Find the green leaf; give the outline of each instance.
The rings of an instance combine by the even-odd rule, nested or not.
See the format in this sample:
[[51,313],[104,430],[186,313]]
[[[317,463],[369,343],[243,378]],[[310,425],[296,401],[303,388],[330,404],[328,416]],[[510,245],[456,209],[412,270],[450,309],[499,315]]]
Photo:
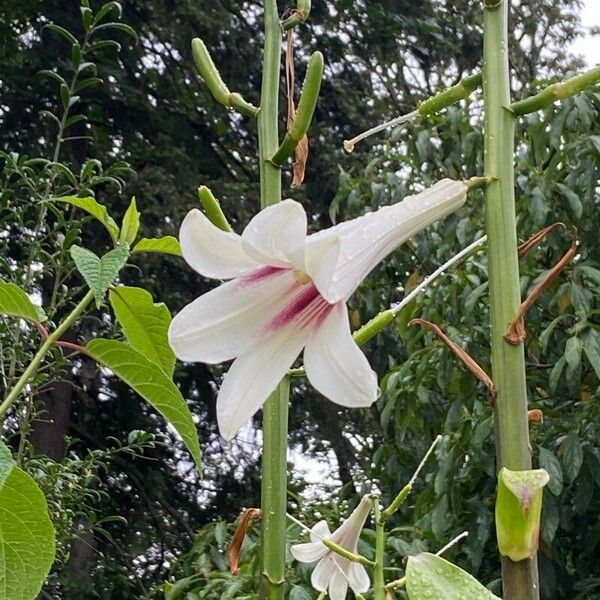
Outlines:
[[97,307],[101,305],[105,294],[108,288],[116,278],[119,272],[126,262],[129,254],[128,248],[124,246],[120,246],[110,251],[101,258],[92,252],[74,244],[70,249],[70,253],[79,271],[94,294]]
[[583,338],[583,349],[586,356],[597,376],[600,380],[600,333],[594,329],[590,329]]
[[580,339],[576,337],[572,337],[567,340],[564,355],[568,366],[567,371],[567,377],[570,378],[579,368],[581,361],[581,356],[583,345]]
[[106,207],[100,204],[92,197],[86,197],[82,198],[74,196],[65,196],[52,199],[55,201],[65,202],[82,209],[97,219],[108,231],[113,241],[117,241],[119,234],[119,228],[116,222],[108,214]]
[[145,290],[140,288],[123,286],[110,291],[109,295],[110,303],[130,345],[148,359],[158,365],[171,377],[175,366],[175,356],[169,344],[167,334],[171,318],[170,312],[164,303],[154,303],[151,294]]
[[570,482],[574,481],[579,473],[583,462],[583,450],[580,439],[576,433],[571,433],[566,436],[560,448],[563,467],[565,474]]
[[294,585],[290,591],[289,600],[313,600],[313,595],[310,589],[305,586]]
[[571,215],[575,220],[579,220],[581,218],[583,210],[583,206],[579,197],[576,193],[563,184],[557,182],[556,187],[560,192],[563,197],[567,200],[568,205]]
[[547,471],[549,476],[548,490],[554,495],[558,497],[561,493],[563,488],[563,479],[562,468],[559,461],[551,451],[545,448],[541,447],[539,449],[539,466]]
[[115,375],[126,383],[149,403],[172,425],[182,438],[199,469],[202,467],[201,454],[196,428],[190,411],[178,388],[168,376],[151,361],[127,344],[115,340],[95,339],[87,343],[87,350],[97,362],[113,371]]
[[410,600],[428,600],[442,598],[446,600],[462,600],[466,598],[470,600],[500,600],[467,572],[442,558],[430,553],[421,553],[417,555],[409,557],[406,569],[406,588]]
[[95,31],[106,29],[115,29],[124,33],[125,33],[137,41],[139,39],[137,34],[134,29],[130,26],[123,23],[109,22],[95,27]]
[[76,37],[64,28],[55,24],[51,23],[45,26],[45,27],[59,34],[60,35],[72,44],[78,44]]
[[121,228],[120,237],[120,241],[130,244],[136,239],[140,224],[140,214],[137,209],[135,197],[132,197],[130,204],[124,216]]
[[182,253],[180,245],[177,239],[172,236],[165,236],[160,238],[142,238],[135,246],[132,251],[133,254],[146,252],[161,253],[169,254],[182,257]]
[[0,314],[14,316],[36,322],[43,322],[47,318],[43,310],[32,303],[25,291],[16,285],[17,284],[0,281]]
[[55,532],[49,517],[46,499],[34,480],[26,473],[16,466],[7,447],[0,440],[0,597],[4,600],[32,600],[37,597],[54,561],[55,551]]
[[99,22],[113,10],[116,12],[118,18],[120,19],[122,15],[122,7],[120,3],[114,0],[106,3],[99,9],[95,17],[95,22]]

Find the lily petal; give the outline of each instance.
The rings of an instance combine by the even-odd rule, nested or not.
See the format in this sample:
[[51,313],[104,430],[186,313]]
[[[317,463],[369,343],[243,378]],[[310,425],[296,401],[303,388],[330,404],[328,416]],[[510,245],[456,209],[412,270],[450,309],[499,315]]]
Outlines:
[[358,563],[352,563],[347,574],[349,584],[353,591],[360,594],[367,592],[370,587],[370,578],[364,566]]
[[267,207],[254,216],[242,233],[242,242],[245,253],[256,261],[275,266],[286,267],[297,266],[301,271],[304,267],[303,260],[303,249],[306,237],[307,223],[306,213],[299,203],[291,199],[287,199],[274,205]]
[[348,581],[344,573],[336,570],[330,581],[328,592],[330,600],[346,600],[348,587]]
[[291,270],[264,267],[247,276],[230,281],[201,296],[183,308],[173,319],[169,328],[169,341],[177,357],[182,361],[216,364],[235,357],[242,353],[258,340],[261,328],[289,302],[298,286]]
[[252,346],[247,352],[236,359],[226,375],[217,398],[217,418],[221,435],[228,441],[234,437],[242,424],[254,415],[274,390],[300,353],[309,333],[309,328],[295,326],[293,322],[274,330],[269,330],[258,344]]
[[327,591],[327,588],[335,572],[339,569],[328,554],[327,556],[321,559],[313,571],[311,577],[311,584],[314,589],[321,592]]
[[312,527],[310,537],[311,541],[315,543],[317,542],[322,544],[321,539],[325,539],[330,537],[331,533],[326,520],[321,520]]
[[205,277],[219,279],[228,279],[244,275],[258,268],[261,264],[247,255],[242,246],[242,240],[240,236],[232,232],[223,231],[217,227],[198,209],[193,209],[186,216],[182,224],[179,237],[183,256],[188,264],[195,270]]
[[[468,188],[463,182],[445,179],[420,193],[406,198],[402,201],[314,234],[307,238],[305,257],[308,275],[312,278],[322,296],[330,303],[335,303],[350,296],[362,281],[377,264],[409,238],[435,221],[458,209],[465,201]],[[323,248],[327,246],[332,249],[339,245],[339,251],[324,252]]]
[[319,541],[318,543],[313,542],[297,544],[291,546],[290,551],[293,557],[300,562],[310,563],[321,559],[329,550],[324,544]]
[[308,339],[304,353],[304,363],[309,381],[316,389],[333,402],[346,407],[367,407],[377,400],[378,394],[377,376],[370,366],[365,356],[352,338],[346,304],[340,301],[327,315],[321,323],[313,329]]

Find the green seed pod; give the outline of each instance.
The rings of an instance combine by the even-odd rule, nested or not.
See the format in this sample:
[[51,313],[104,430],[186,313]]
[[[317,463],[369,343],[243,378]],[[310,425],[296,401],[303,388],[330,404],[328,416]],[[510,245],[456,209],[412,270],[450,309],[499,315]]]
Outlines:
[[291,129],[286,135],[280,147],[270,160],[279,167],[293,153],[299,141],[303,138],[307,131],[311,122],[318,99],[320,90],[324,67],[324,61],[322,53],[316,50],[312,55],[308,63],[306,74],[297,110]]
[[246,115],[255,117],[258,113],[259,109],[243,99],[241,95],[237,93],[231,93],[228,87],[223,81],[217,68],[214,63],[210,54],[203,41],[197,37],[192,40],[192,53],[194,62],[200,74],[204,79],[209,90],[213,96],[217,101],[225,106],[233,108]]

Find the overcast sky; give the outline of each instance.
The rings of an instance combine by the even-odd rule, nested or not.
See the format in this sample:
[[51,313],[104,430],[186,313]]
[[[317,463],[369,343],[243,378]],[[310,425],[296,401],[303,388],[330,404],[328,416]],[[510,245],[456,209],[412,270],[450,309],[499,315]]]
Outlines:
[[[593,38],[589,36],[585,39],[583,39],[574,45],[574,50],[579,53],[585,56],[590,66],[594,66],[600,63],[600,37]],[[584,8],[582,14],[582,23],[584,27],[588,29],[595,26],[600,26],[600,0],[584,0]]]

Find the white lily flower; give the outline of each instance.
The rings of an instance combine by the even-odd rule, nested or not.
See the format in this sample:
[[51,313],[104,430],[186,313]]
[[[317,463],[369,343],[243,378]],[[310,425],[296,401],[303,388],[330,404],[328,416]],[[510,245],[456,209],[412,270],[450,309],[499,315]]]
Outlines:
[[169,329],[169,340],[176,355],[180,360],[213,364],[236,358],[222,384],[217,401],[217,414],[220,432],[226,440],[232,439],[242,424],[260,408],[304,348],[304,363],[309,381],[322,394],[339,405],[350,407],[368,407],[378,398],[377,377],[352,337],[345,302],[374,267],[407,239],[433,222],[456,210],[464,203],[468,187],[464,183],[445,179],[419,194],[395,204],[308,236],[306,212],[298,202],[287,200],[263,209],[249,223],[241,235],[220,230],[199,210],[194,209],[185,217],[179,234],[183,255],[190,266],[205,277],[232,280],[203,295],[182,309],[174,318]]
[[327,591],[331,600],[345,600],[349,585],[355,594],[362,594],[368,591],[370,587],[370,581],[367,571],[363,565],[345,558],[329,549],[321,540],[328,539],[350,552],[356,554],[359,537],[373,504],[372,498],[365,494],[356,508],[344,523],[332,535],[325,520],[318,522],[311,530],[311,542],[293,545],[290,549],[292,556],[298,561],[308,563],[319,561],[311,576],[311,583],[315,590],[322,592]]

